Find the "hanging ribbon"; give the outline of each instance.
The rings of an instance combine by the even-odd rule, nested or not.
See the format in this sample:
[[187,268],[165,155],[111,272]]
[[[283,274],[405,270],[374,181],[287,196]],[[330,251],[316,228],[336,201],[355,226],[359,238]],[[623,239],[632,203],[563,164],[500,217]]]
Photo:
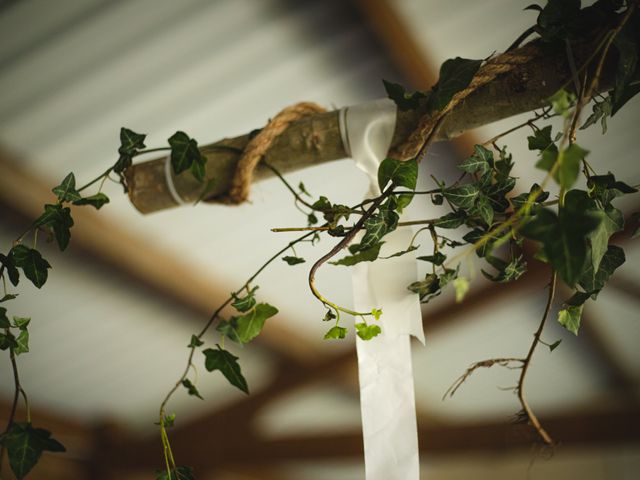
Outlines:
[[[356,340],[359,370],[360,394],[364,444],[366,480],[419,480],[419,468],[417,427],[410,341],[411,334],[424,343],[420,305],[417,296],[406,289],[407,285],[417,280],[417,262],[414,255],[408,254],[374,262],[363,262],[354,266],[352,275],[354,302],[354,310],[369,311],[373,308],[382,308],[383,313],[379,321],[382,333],[370,341]],[[378,166],[385,157],[390,146],[395,126],[396,108],[392,101],[385,99],[343,109],[340,113],[340,127],[345,150],[370,179],[369,197],[380,195],[377,180]],[[412,237],[412,229],[404,227],[385,236],[380,256],[387,256],[407,248]]]

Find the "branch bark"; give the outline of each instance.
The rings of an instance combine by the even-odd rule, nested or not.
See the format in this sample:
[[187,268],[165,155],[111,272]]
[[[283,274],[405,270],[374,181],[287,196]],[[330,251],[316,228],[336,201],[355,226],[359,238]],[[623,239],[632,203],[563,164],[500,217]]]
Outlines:
[[[571,73],[565,52],[549,53],[537,47],[531,60],[472,93],[447,116],[436,136],[436,140],[446,140],[456,137],[464,132],[511,116],[543,107],[547,99],[560,88],[572,89]],[[277,139],[263,159],[284,173],[347,157],[341,140],[337,110],[312,116],[294,123]],[[130,198],[135,207],[144,214],[177,206],[166,182],[165,157],[133,165],[126,173]],[[234,138],[227,138],[202,148],[202,152],[207,156],[206,179],[213,182],[208,185],[207,198],[213,199],[226,193],[230,186],[238,160],[252,134],[247,134]],[[399,111],[391,149],[403,143],[426,112],[426,100],[417,110]],[[186,172],[173,178],[176,192],[185,203],[193,203],[202,197],[205,187],[194,179],[190,173]],[[583,43],[572,46],[576,64],[580,66],[586,63],[598,39],[596,33],[589,33],[593,36]],[[606,89],[610,84],[613,69],[605,67],[600,89]],[[273,175],[270,170],[259,165],[253,177],[257,180]]]

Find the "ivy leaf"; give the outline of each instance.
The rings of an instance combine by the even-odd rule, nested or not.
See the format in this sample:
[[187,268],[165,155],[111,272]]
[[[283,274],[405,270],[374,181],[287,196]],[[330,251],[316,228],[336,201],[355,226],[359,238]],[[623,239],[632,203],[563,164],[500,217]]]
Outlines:
[[325,336],[324,334],[324,339],[344,339],[346,335],[347,331],[347,329],[339,326],[334,326],[326,332]]
[[433,255],[417,257],[417,261],[418,260],[430,262],[437,266],[439,266],[443,264],[447,257],[443,254],[440,252],[435,252]]
[[217,350],[211,349],[207,349],[203,351],[205,358],[205,367],[210,373],[218,369],[231,384],[247,394],[249,393],[248,386],[244,377],[243,377],[239,363],[237,362],[238,358],[229,352],[223,349],[218,344]]
[[378,185],[382,191],[391,180],[396,187],[404,187],[411,190],[415,190],[418,176],[418,165],[416,159],[404,161],[395,160],[390,158],[386,158],[381,163],[378,169]]
[[434,227],[446,229],[453,229],[457,228],[464,223],[466,219],[466,214],[462,211],[458,211],[449,213],[435,220],[433,224]]
[[357,249],[352,255],[346,256],[337,261],[333,262],[328,262],[334,265],[352,266],[358,263],[365,261],[373,261],[378,258],[379,252],[383,242],[380,242],[370,247],[361,250]]
[[406,254],[414,251],[418,249],[419,245],[418,246],[414,245],[410,245],[407,249],[400,251],[394,253],[388,256],[382,257],[379,258],[384,259],[388,259],[405,255]]
[[556,151],[557,153],[557,148],[552,138],[551,139],[552,126],[549,125],[541,129],[536,130],[533,136],[527,136],[529,150],[538,150],[541,152],[548,150]]
[[82,206],[85,205],[90,205],[99,210],[102,206],[110,202],[108,196],[101,192],[91,196],[82,198],[73,202],[74,205]]
[[16,344],[17,344],[14,348],[14,354],[18,355],[29,352],[29,348],[28,344],[29,342],[29,333],[27,329],[22,329],[18,335],[16,339]]
[[550,352],[552,352],[561,344],[562,340],[558,340],[552,344],[548,345]]
[[526,271],[527,264],[522,256],[513,259],[508,263],[498,258],[488,255],[487,254],[486,259],[492,266],[498,270],[498,274],[494,276],[481,269],[481,271],[486,278],[492,281],[500,283],[505,283],[516,280],[522,276]]
[[384,87],[388,97],[389,98],[394,101],[398,108],[403,111],[410,110],[418,109],[420,99],[427,97],[424,93],[417,91],[410,94],[407,93],[402,85],[387,81],[383,79]]
[[601,260],[607,250],[610,237],[616,232],[621,231],[624,227],[624,219],[621,211],[609,205],[605,210],[595,209],[590,210],[596,214],[600,214],[602,219],[599,224],[587,237],[591,247],[591,259],[593,271],[597,271]]
[[638,45],[637,32],[635,31],[636,25],[629,21],[614,38],[613,42],[618,52],[618,61],[615,79],[615,87],[613,93],[613,98],[616,112],[620,108],[618,105],[626,89],[632,80],[637,67],[638,59]]
[[246,296],[242,297],[237,296],[236,294],[232,293],[234,300],[231,305],[240,312],[246,312],[253,308],[256,304],[255,295],[256,290],[260,287],[256,286],[249,290]]
[[617,181],[612,173],[609,172],[607,175],[592,176],[587,183],[589,195],[600,201],[604,206],[608,206],[615,198],[627,194],[636,193],[638,190],[621,181]]
[[574,334],[574,335],[578,335],[578,332],[580,325],[583,306],[570,306],[565,309],[559,311],[558,316],[558,322],[570,332]]
[[278,309],[266,303],[261,303],[256,305],[253,309],[246,314],[240,317],[234,318],[234,325],[241,343],[247,343],[249,342],[259,335],[263,328],[265,321],[278,313]]
[[474,145],[475,153],[463,161],[459,166],[460,169],[468,173],[478,173],[483,175],[490,171],[494,162],[493,153],[481,145]]
[[377,308],[373,308],[371,311],[371,315],[376,319],[374,320],[379,320],[382,314],[383,313],[381,309]]
[[157,471],[155,480],[196,480],[191,467],[185,466],[179,466],[174,469],[172,469],[170,474],[167,474],[167,470]]
[[305,259],[303,258],[298,257],[294,256],[286,256],[282,257],[283,262],[284,261],[289,265],[291,266],[303,263],[305,263]]
[[25,275],[37,288],[41,288],[46,282],[48,277],[48,273],[47,269],[51,268],[50,264],[45,260],[37,250],[21,245],[16,245],[10,251],[9,256],[15,266],[22,268]]
[[381,333],[381,328],[377,325],[370,325],[365,322],[355,323],[357,334],[361,339],[366,341],[371,339],[375,337]]
[[132,131],[126,128],[122,127],[120,131],[120,140],[121,144],[117,152],[125,156],[133,156],[137,151],[145,148],[144,139],[145,141],[146,135],[144,134],[139,134]]
[[469,280],[464,277],[459,277],[453,280],[453,285],[455,292],[455,299],[456,303],[461,303],[466,295],[469,289]]
[[7,309],[3,307],[0,307],[0,328],[8,328],[12,327],[10,321],[6,315]]
[[476,201],[475,209],[479,214],[482,219],[489,228],[492,225],[494,216],[494,211],[487,196],[479,194]]
[[472,208],[478,195],[479,190],[476,184],[466,184],[458,187],[447,188],[442,192],[445,198],[455,206],[464,209],[468,209]]
[[52,437],[50,432],[46,430],[33,427],[29,422],[15,422],[11,427],[2,437],[2,442],[7,450],[10,465],[11,469],[18,480],[22,479],[29,473],[39,460],[44,451],[61,452],[65,451],[64,446]]
[[603,136],[607,130],[607,117],[610,117],[612,113],[612,97],[608,96],[602,101],[594,104],[592,108],[592,113],[587,119],[584,124],[580,128],[580,130],[583,130],[594,124],[600,120],[602,129]]
[[18,294],[7,294],[0,298],[0,303],[1,303],[12,300],[18,297]]
[[[463,238],[467,243],[474,245],[480,241],[488,233],[480,229],[473,229],[473,230],[464,235]],[[476,255],[481,258],[484,257],[492,251],[494,242],[499,238],[495,236],[493,236],[482,245],[476,248]]]
[[234,319],[231,321],[220,321],[217,326],[216,329],[221,335],[225,336],[231,340],[237,343],[242,343],[238,335],[236,328]]
[[201,399],[201,400],[205,400],[204,399],[201,395],[198,390],[189,379],[184,379],[181,383],[187,390],[189,395],[191,396],[195,396]]
[[447,60],[441,65],[439,79],[432,89],[426,103],[430,111],[441,111],[448,104],[455,94],[467,87],[482,64],[482,60],[474,60],[457,57],[456,58]]
[[595,272],[590,261],[587,268],[579,279],[579,284],[586,292],[593,292],[591,297],[595,298],[597,294],[604,286],[615,270],[624,263],[626,259],[623,249],[614,245],[610,245],[602,258],[599,267]]
[[13,285],[13,286],[17,286],[19,282],[19,272],[12,257],[11,251],[8,256],[0,254],[0,262],[5,268],[7,272],[9,279]]
[[189,348],[196,348],[203,345],[204,343],[203,341],[199,339],[197,335],[193,334],[195,335],[192,335],[190,341],[188,345]]
[[584,292],[576,291],[569,299],[564,302],[565,305],[570,306],[578,307],[583,305],[592,295],[588,292]]
[[552,106],[555,113],[561,115],[566,119],[570,114],[571,105],[575,102],[575,95],[563,89],[558,91],[548,99],[549,102]]
[[199,166],[203,167],[206,162],[206,158],[200,152],[198,148],[197,142],[182,131],[178,131],[168,139],[171,149],[171,163],[175,173],[179,174],[186,170],[191,169],[194,162],[198,167],[191,171],[198,180],[202,180],[204,171],[200,171]]
[[81,199],[81,195],[76,189],[76,182],[75,177],[73,173],[69,173],[64,179],[61,184],[53,188],[52,191],[57,197],[60,202],[73,202]]
[[381,209],[366,220],[364,224],[365,233],[359,245],[359,249],[367,249],[374,245],[379,243],[382,238],[388,233],[396,229],[399,218],[398,214],[390,209]]
[[323,316],[323,321],[330,321],[336,319],[336,316],[331,309],[328,309],[324,317]]
[[593,202],[583,190],[570,190],[565,196],[565,205],[560,211],[559,217],[552,211],[548,209],[540,209],[529,223],[522,227],[521,232],[524,236],[543,243],[543,250],[550,263],[568,286],[573,287],[581,277],[588,262],[587,235],[597,227],[603,219],[589,210]]
[[574,143],[559,154],[559,159],[561,155],[561,163],[558,170],[557,178],[558,182],[563,188],[567,189],[571,188],[577,179],[579,172],[580,164],[589,152]]
[[57,243],[61,251],[65,250],[69,243],[70,237],[70,228],[75,224],[71,216],[70,209],[59,204],[46,204],[44,213],[34,222],[34,227],[48,226],[53,229]]
[[14,349],[18,347],[17,342],[14,336],[10,331],[5,333],[0,333],[0,350],[4,351],[8,349]]

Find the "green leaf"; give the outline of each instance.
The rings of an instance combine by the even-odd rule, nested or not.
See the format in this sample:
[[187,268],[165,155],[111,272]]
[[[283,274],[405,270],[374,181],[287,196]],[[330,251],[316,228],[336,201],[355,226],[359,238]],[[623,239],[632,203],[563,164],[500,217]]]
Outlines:
[[558,170],[557,179],[559,184],[565,189],[571,188],[577,179],[579,172],[581,162],[589,152],[574,143],[564,150],[558,155],[558,161],[561,162]]
[[570,306],[565,309],[559,311],[558,316],[558,322],[570,332],[577,336],[580,325],[581,317],[583,306]]
[[315,214],[311,213],[310,213],[307,218],[308,225],[311,226],[312,226],[318,223],[318,219]]
[[260,287],[256,286],[249,290],[246,296],[240,297],[232,293],[234,300],[231,305],[240,312],[245,312],[253,308],[256,303],[255,296],[255,292]]
[[210,349],[203,350],[205,357],[205,368],[211,372],[219,370],[232,385],[235,386],[247,394],[249,393],[248,387],[245,379],[242,374],[240,366],[237,361],[238,358],[232,354],[218,346],[217,345],[218,350]]
[[592,108],[592,113],[587,119],[584,124],[580,128],[580,130],[583,130],[594,124],[600,120],[602,130],[602,134],[605,134],[607,130],[607,117],[610,117],[612,113],[612,97],[608,95],[604,100],[594,104]]
[[346,335],[347,331],[347,329],[339,326],[334,326],[326,332],[325,336],[324,334],[324,339],[344,339]]
[[603,220],[599,224],[593,231],[589,233],[587,237],[591,247],[591,260],[593,270],[597,272],[601,260],[607,250],[610,237],[616,232],[621,231],[624,227],[624,219],[621,211],[609,205],[605,210],[595,209],[590,210],[595,214],[599,214]]
[[236,328],[236,324],[234,319],[231,321],[220,321],[215,329],[223,336],[224,336],[237,343],[242,343],[238,335]]
[[602,258],[598,270],[594,272],[590,261],[588,267],[583,273],[579,281],[579,285],[587,292],[596,292],[592,295],[595,299],[597,292],[601,290],[615,270],[624,263],[626,259],[623,249],[614,245],[610,245]]
[[552,344],[548,345],[550,352],[552,352],[561,344],[562,340],[558,340]]
[[1,303],[12,300],[18,297],[18,294],[7,294],[0,298],[0,303]]
[[[170,428],[174,426],[176,418],[176,414],[174,413],[170,413],[172,414],[164,415],[162,419],[162,423],[166,428]],[[156,422],[155,425],[160,425],[160,423]]]
[[0,307],[0,328],[10,328],[11,324],[9,319],[6,315],[7,309],[3,307]]
[[44,451],[61,452],[65,451],[65,447],[52,437],[50,432],[46,430],[38,428],[34,428],[31,424],[26,422],[21,423],[15,422],[11,427],[2,437],[2,442],[7,450],[9,462],[11,469],[18,480],[23,479],[32,469],[36,465]]
[[191,467],[185,466],[179,466],[174,469],[168,475],[166,470],[157,471],[155,480],[196,480]]
[[522,256],[513,259],[508,263],[498,258],[488,255],[487,254],[486,259],[492,266],[498,270],[498,274],[494,276],[481,269],[481,271],[486,278],[492,281],[500,283],[505,283],[516,280],[522,276],[526,271],[527,264]]
[[411,190],[415,190],[418,176],[418,165],[416,159],[404,161],[395,160],[387,157],[380,165],[378,169],[378,184],[382,192],[390,181],[397,187],[404,187]]
[[627,194],[636,193],[638,190],[621,181],[617,181],[614,175],[609,172],[607,175],[591,176],[587,184],[589,195],[601,202],[604,206],[608,206],[615,198]]
[[379,320],[382,314],[383,313],[381,309],[375,308],[374,307],[371,311],[371,315],[376,319],[374,320]]
[[18,345],[16,340],[14,336],[10,331],[6,333],[0,333],[0,350],[4,351],[8,349],[15,349]]
[[453,280],[453,285],[455,292],[455,299],[456,303],[461,303],[466,295],[469,289],[469,280],[464,277],[459,277]]
[[459,166],[460,169],[468,173],[478,173],[482,175],[490,171],[493,165],[494,161],[493,153],[481,145],[474,145],[475,153],[463,161]]
[[638,41],[636,27],[633,21],[630,21],[622,28],[614,38],[613,42],[618,52],[618,61],[615,79],[615,87],[613,93],[614,103],[616,107],[616,111],[620,108],[618,104],[622,98],[626,88],[628,87],[632,80],[638,64]]
[[31,320],[31,318],[27,317],[21,317],[13,316],[13,323],[15,327],[24,330],[27,328]]
[[12,257],[11,253],[10,251],[8,257],[0,253],[0,262],[5,268],[8,275],[9,279],[14,286],[17,286],[19,282],[19,272],[16,266]]
[[131,156],[138,152],[137,151],[145,148],[144,139],[145,141],[146,135],[144,134],[139,134],[132,131],[126,128],[122,127],[120,131],[120,140],[121,144],[118,150],[119,154],[126,156]]
[[46,204],[44,213],[34,222],[34,227],[50,226],[54,232],[56,240],[61,251],[65,250],[69,243],[70,237],[70,228],[75,224],[71,216],[70,208],[57,204]]
[[323,321],[330,321],[336,319],[336,316],[331,309],[328,309],[324,317],[323,316]]
[[[474,229],[463,236],[463,240],[472,245],[478,244],[489,232],[486,232],[480,229]],[[476,248],[476,252],[477,256],[481,258],[484,257],[492,251],[494,243],[499,238],[494,235],[487,241],[482,245]]]
[[90,205],[98,209],[99,209],[104,205],[110,202],[108,196],[100,192],[91,196],[79,199],[73,202],[74,205],[82,206],[85,205]]
[[479,192],[477,185],[473,184],[466,184],[458,187],[453,187],[443,190],[444,197],[455,206],[464,209],[469,209],[473,207]]
[[29,332],[25,329],[21,330],[16,339],[17,344],[14,348],[14,354],[18,355],[29,352]]
[[366,341],[371,339],[375,337],[381,333],[381,328],[377,325],[370,325],[365,322],[355,323],[357,334],[361,339]]
[[417,261],[418,260],[430,262],[437,266],[439,266],[443,264],[447,257],[443,254],[440,252],[435,252],[433,255],[417,257]]
[[533,136],[527,136],[529,150],[538,150],[542,152],[547,150],[551,150],[557,152],[557,148],[552,138],[551,139],[552,126],[549,125],[541,129],[536,130]]
[[352,255],[346,256],[337,261],[333,262],[328,262],[334,265],[352,266],[358,263],[365,261],[373,261],[378,258],[379,252],[383,242],[381,242],[363,250],[359,250]]
[[549,102],[552,106],[555,113],[561,115],[566,118],[570,115],[571,111],[571,107],[575,100],[575,95],[563,89],[558,91],[548,99]]
[[494,212],[489,199],[487,196],[480,194],[476,201],[475,209],[478,213],[486,225],[489,227],[493,224]]
[[457,57],[456,58],[447,60],[441,65],[439,79],[432,89],[427,102],[429,110],[436,111],[441,111],[448,104],[455,94],[467,87],[482,64],[482,60],[474,60]]
[[427,97],[424,93],[417,91],[410,94],[407,93],[402,85],[387,81],[383,79],[384,87],[388,97],[389,98],[394,101],[398,108],[403,111],[410,110],[418,109],[420,99]]
[[206,162],[206,158],[200,152],[198,148],[197,142],[182,131],[178,131],[168,139],[171,149],[171,163],[175,173],[179,174],[186,170],[191,169],[194,163],[199,166],[191,170],[194,175],[198,180],[202,180],[204,176],[197,176],[204,171],[199,170]]
[[294,256],[286,256],[282,257],[283,262],[284,261],[289,265],[295,265],[303,263],[305,263],[305,259],[303,258],[298,257]]
[[204,343],[203,341],[199,339],[197,335],[193,334],[195,335],[192,335],[188,346],[190,348],[195,348],[203,345]]
[[570,306],[581,306],[590,298],[591,294],[588,292],[584,292],[576,291],[569,299],[564,302],[565,305]]
[[50,264],[44,259],[38,251],[20,244],[13,247],[10,252],[9,255],[13,262],[16,266],[22,268],[25,275],[37,288],[41,288],[46,282],[48,277],[48,273],[47,269],[51,268]]
[[624,88],[625,89],[621,92],[619,100],[615,102],[612,106],[612,111],[611,116],[614,116],[628,101],[639,93],[640,93],[640,82],[636,83],[633,83]]
[[446,229],[453,229],[457,228],[465,222],[466,218],[465,212],[460,211],[449,213],[435,220],[433,224],[434,227]]
[[73,202],[81,199],[81,195],[76,189],[76,184],[75,177],[73,173],[69,173],[64,179],[61,184],[53,188],[52,191],[57,197],[60,202]]
[[261,303],[256,305],[253,309],[246,314],[240,317],[234,319],[235,328],[241,343],[247,343],[259,335],[267,319],[277,314],[278,310],[274,307],[265,303]]
[[359,245],[358,249],[363,250],[367,249],[379,243],[382,238],[388,233],[396,229],[399,218],[398,214],[390,209],[381,209],[366,220],[364,224],[365,233]]
[[189,395],[191,396],[195,396],[201,399],[201,400],[205,400],[204,399],[201,395],[198,390],[189,379],[184,379],[181,383],[187,390]]
[[407,249],[400,251],[394,253],[388,256],[382,257],[379,258],[384,259],[388,259],[405,255],[406,254],[414,251],[418,249],[419,245],[418,246],[414,245],[410,245]]

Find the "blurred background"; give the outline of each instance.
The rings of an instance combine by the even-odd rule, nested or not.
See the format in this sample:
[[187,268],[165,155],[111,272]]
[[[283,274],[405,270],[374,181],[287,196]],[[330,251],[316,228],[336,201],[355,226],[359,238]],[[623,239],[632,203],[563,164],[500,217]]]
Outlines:
[[[535,19],[535,13],[521,11],[530,2],[451,0],[296,1],[292,0],[6,0],[0,3],[0,248],[3,253],[53,197],[49,190],[72,170],[81,184],[115,162],[121,125],[146,134],[148,147],[164,146],[175,130],[184,130],[204,144],[259,128],[281,109],[299,101],[313,101],[333,109],[385,96],[382,78],[414,88],[427,88],[436,81],[439,64],[450,57],[483,58],[510,45]],[[10,315],[31,316],[31,353],[19,356],[20,378],[31,399],[33,424],[50,430],[67,448],[68,454],[45,455],[29,479],[147,479],[163,464],[156,419],[159,402],[184,368],[190,335],[200,329],[211,311],[292,236],[271,233],[269,228],[305,225],[283,185],[275,179],[254,184],[250,203],[237,207],[201,204],[143,216],[133,208],[117,184],[104,187],[112,202],[99,212],[78,209],[70,249],[61,256],[52,245],[39,244],[53,268],[42,292],[24,282],[16,289],[20,297],[6,305]],[[449,291],[423,309],[427,345],[414,344],[414,365],[423,479],[633,479],[640,470],[640,322],[640,249],[626,232],[614,240],[627,250],[627,259],[595,304],[587,306],[578,338],[551,321],[542,338],[563,343],[552,353],[542,345],[536,353],[528,381],[529,401],[560,445],[553,453],[536,448],[530,429],[510,423],[520,407],[512,391],[518,373],[497,367],[474,375],[451,400],[441,401],[445,390],[471,363],[485,358],[524,356],[544,307],[547,272],[538,265],[512,285],[490,284],[479,275],[480,261],[462,267],[474,279],[467,300],[458,305]],[[308,262],[291,268],[279,261],[258,280],[258,298],[279,307],[280,315],[268,321],[263,335],[249,346],[234,349],[253,394],[246,396],[229,385],[219,373],[208,374],[198,357],[197,385],[204,401],[179,391],[168,407],[178,415],[172,434],[178,464],[191,464],[200,480],[342,480],[364,478],[360,417],[353,333],[344,342],[324,341],[323,309],[306,289],[307,267],[334,243],[330,237],[313,249],[301,246],[297,253]],[[609,132],[603,138],[598,125],[580,133],[579,143],[590,150],[591,163],[603,174],[610,170],[631,186],[640,183],[637,157],[640,102],[636,97],[609,124]],[[310,193],[347,204],[361,201],[368,181],[349,159],[290,174],[291,184],[303,181]],[[455,165],[479,143],[515,124],[517,118],[469,132],[450,144],[438,144],[421,167],[423,187],[433,187],[429,176],[456,178]],[[514,157],[521,191],[542,177],[522,131],[504,139]],[[346,306],[352,302],[349,270],[330,266],[320,272],[318,283],[327,296]],[[7,419],[13,384],[6,352],[0,372],[0,418]],[[434,207],[415,201],[407,219],[430,218],[438,214]],[[627,215],[638,210],[637,194],[618,202]],[[214,334],[206,338],[209,347],[217,341]]]

